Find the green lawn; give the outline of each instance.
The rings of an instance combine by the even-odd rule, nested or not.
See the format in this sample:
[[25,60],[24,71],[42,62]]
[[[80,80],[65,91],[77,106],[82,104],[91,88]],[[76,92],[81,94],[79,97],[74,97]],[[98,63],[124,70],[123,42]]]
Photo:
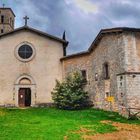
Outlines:
[[[140,121],[129,121],[125,119],[116,113],[113,113],[99,110],[91,109],[84,110],[78,111],[71,111],[59,110],[52,108],[40,108],[18,109],[8,109],[0,108],[0,140],[62,140],[67,137],[68,140],[76,140],[81,139],[82,134],[85,133],[88,135],[88,133],[92,134],[99,133],[104,133],[109,132],[116,131],[116,128],[110,124],[103,124],[99,121],[105,120],[109,120],[126,123],[133,123],[140,124]],[[82,133],[78,131],[82,128],[87,129],[92,131],[82,132],[84,133]]]

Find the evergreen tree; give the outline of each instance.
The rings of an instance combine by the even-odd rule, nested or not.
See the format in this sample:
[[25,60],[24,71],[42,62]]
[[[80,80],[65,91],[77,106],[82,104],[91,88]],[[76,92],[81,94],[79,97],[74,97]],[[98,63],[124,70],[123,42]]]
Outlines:
[[52,97],[56,106],[57,107],[63,109],[72,110],[77,109],[81,109],[86,107],[89,106],[89,100],[88,93],[84,91],[83,79],[80,73],[79,72],[75,72],[70,74],[69,74],[67,78],[61,83],[58,81],[56,81],[56,85],[52,93]]

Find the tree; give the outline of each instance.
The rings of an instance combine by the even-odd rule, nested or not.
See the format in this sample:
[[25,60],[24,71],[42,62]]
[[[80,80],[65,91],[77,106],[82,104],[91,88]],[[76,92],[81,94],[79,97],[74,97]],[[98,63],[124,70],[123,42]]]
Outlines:
[[56,83],[56,85],[52,93],[52,99],[53,99],[56,106],[57,107],[61,109],[73,110],[76,109],[81,109],[89,106],[89,98],[88,93],[84,91],[83,79],[80,73],[79,72],[75,72],[70,74],[69,74],[65,80],[62,83],[57,80]]

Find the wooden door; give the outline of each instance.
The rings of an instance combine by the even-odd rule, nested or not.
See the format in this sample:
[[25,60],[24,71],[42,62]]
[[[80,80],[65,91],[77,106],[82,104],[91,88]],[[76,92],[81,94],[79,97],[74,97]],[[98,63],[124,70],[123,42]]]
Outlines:
[[31,105],[31,92],[30,88],[26,88],[25,95],[25,106],[27,106],[27,107]]
[[18,101],[19,107],[25,107],[25,89],[24,88],[20,88],[19,91],[18,97]]

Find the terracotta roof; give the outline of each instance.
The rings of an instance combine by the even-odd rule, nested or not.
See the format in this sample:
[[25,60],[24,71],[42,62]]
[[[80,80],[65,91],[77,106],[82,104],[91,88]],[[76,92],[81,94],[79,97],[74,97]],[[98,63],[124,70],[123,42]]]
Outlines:
[[5,8],[1,7],[0,9],[5,10],[10,10],[13,14],[15,18],[15,15],[12,9],[10,8]]
[[24,26],[19,28],[18,28],[14,30],[0,35],[0,39],[1,37],[5,37],[6,36],[14,33],[22,30],[27,30],[35,33],[39,35],[44,36],[57,41],[66,45],[67,46],[68,45],[68,41],[61,39],[52,35],[46,33],[38,30],[30,27],[28,26]]
[[68,55],[60,59],[63,60],[71,58],[76,57],[83,55],[89,54],[91,51],[95,49],[99,41],[102,37],[104,34],[109,33],[121,32],[125,31],[140,32],[140,28],[135,28],[121,27],[115,27],[117,28],[102,29],[100,31],[96,37],[95,39],[90,46],[87,51],[85,51],[69,55]]

